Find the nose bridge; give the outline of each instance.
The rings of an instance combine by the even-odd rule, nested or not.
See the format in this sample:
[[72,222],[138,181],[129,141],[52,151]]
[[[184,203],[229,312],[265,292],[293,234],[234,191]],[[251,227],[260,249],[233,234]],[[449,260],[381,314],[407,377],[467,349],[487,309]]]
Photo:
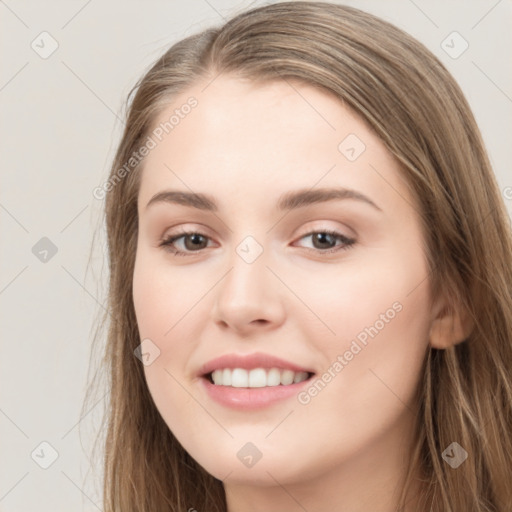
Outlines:
[[254,321],[269,323],[278,322],[283,312],[279,299],[279,292],[276,288],[276,283],[272,283],[273,275],[267,268],[270,252],[263,246],[264,242],[259,242],[255,236],[248,235],[236,246],[228,262],[230,270],[219,285],[216,295],[214,313],[215,319],[240,330],[247,328]]
[[235,247],[229,262],[230,271],[226,278],[223,288],[229,298],[235,299],[241,303],[244,302],[256,301],[259,295],[267,281],[268,270],[266,266],[269,251],[265,251],[263,244],[257,241],[254,236],[248,235]]

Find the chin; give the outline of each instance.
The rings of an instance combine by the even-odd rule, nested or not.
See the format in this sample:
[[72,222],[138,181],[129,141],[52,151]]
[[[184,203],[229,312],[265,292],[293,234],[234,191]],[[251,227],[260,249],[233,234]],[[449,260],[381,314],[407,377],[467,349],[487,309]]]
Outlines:
[[[184,445],[189,454],[211,475],[224,482],[262,486],[276,486],[276,481],[283,485],[299,482],[301,478],[306,480],[316,473],[320,460],[316,461],[303,452],[303,447],[292,446],[288,447],[282,445],[274,446],[267,440],[242,441],[240,435],[234,439],[230,439],[223,443],[215,441],[211,442],[207,445],[195,442],[190,442],[190,450]],[[250,435],[245,439],[251,439]],[[213,445],[216,449],[212,450]],[[207,439],[216,439],[211,437]]]

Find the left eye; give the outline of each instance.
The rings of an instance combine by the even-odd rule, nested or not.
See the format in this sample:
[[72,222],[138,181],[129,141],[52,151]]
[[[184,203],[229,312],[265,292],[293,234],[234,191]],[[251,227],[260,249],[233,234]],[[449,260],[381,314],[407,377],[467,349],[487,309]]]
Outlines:
[[[336,251],[347,249],[355,243],[355,240],[335,231],[327,230],[315,231],[307,234],[300,238],[300,240],[312,237],[313,245],[318,245],[311,250],[319,251],[322,253],[327,253],[338,252]],[[336,245],[337,239],[342,243]],[[327,247],[324,247],[326,243]]]

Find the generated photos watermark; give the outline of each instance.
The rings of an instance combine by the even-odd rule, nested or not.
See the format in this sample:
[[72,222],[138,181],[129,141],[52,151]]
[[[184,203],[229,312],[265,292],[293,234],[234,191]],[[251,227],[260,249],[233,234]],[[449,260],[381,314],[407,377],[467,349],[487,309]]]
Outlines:
[[114,173],[110,176],[108,180],[93,190],[94,199],[103,200],[109,192],[133,170],[163,139],[163,138],[179,125],[182,120],[198,105],[198,100],[192,96],[187,99],[186,103],[175,109],[167,121],[161,122],[147,137],[139,148],[133,152],[127,162]]
[[337,356],[336,360],[332,362],[325,372],[314,380],[305,390],[300,392],[297,396],[299,403],[303,405],[309,404],[313,398],[317,396],[368,344],[369,341],[374,338],[402,311],[403,307],[400,302],[396,301],[385,312],[380,314],[378,319],[370,327],[366,327],[358,333],[356,337],[352,340],[349,348],[342,354]]

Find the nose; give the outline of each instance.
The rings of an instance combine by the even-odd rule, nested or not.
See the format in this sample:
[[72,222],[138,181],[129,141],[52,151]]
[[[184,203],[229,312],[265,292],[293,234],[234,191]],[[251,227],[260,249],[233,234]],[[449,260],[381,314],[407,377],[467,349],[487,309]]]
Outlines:
[[276,277],[274,272],[267,268],[267,260],[264,252],[254,261],[249,263],[235,253],[230,262],[230,270],[215,288],[215,301],[212,313],[214,322],[222,329],[226,331],[230,329],[242,336],[247,336],[253,333],[275,329],[283,323],[285,315],[283,296],[285,292],[282,285]]

